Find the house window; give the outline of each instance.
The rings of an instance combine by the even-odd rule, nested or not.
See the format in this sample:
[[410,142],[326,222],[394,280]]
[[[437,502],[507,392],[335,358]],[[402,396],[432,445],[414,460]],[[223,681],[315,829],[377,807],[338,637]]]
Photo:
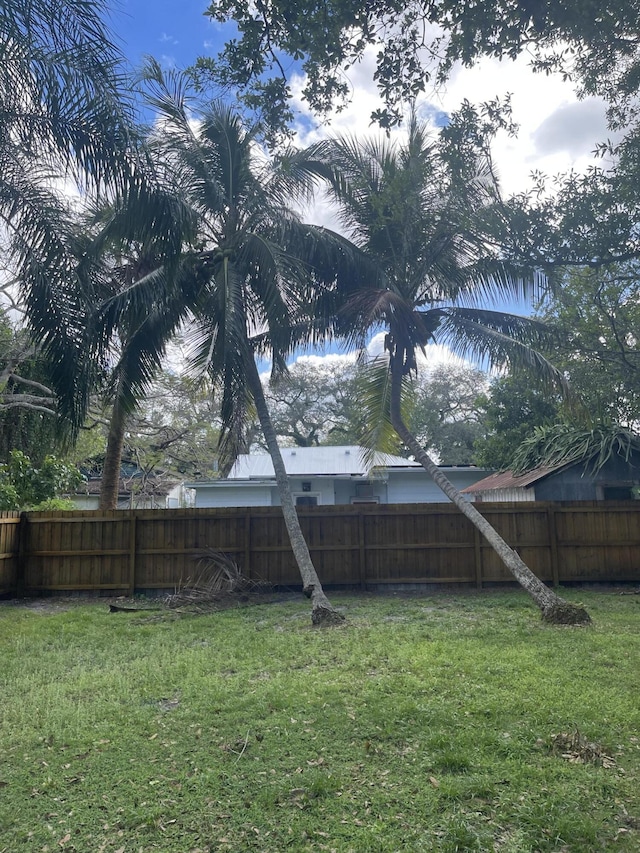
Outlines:
[[296,506],[318,506],[318,500],[317,496],[313,495],[299,495],[295,497]]
[[369,504],[378,504],[380,499],[375,493],[373,483],[365,482],[355,484],[355,496],[350,499],[351,504],[360,504],[364,503]]
[[363,499],[371,499],[375,497],[374,492],[374,487],[372,483],[362,482],[355,485],[356,498]]

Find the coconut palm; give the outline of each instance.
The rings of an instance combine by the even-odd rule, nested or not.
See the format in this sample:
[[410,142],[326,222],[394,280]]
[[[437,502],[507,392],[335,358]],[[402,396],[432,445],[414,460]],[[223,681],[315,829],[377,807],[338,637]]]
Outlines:
[[[207,107],[195,122],[189,109],[186,79],[179,75],[165,75],[153,61],[145,69],[150,103],[158,113],[157,132],[150,144],[158,175],[163,176],[165,196],[174,198],[190,215],[195,234],[185,241],[180,256],[149,273],[109,300],[101,311],[107,338],[129,317],[151,305],[157,316],[175,318],[180,324],[190,317],[186,333],[192,344],[192,368],[207,372],[221,389],[222,453],[233,452],[250,405],[255,407],[274,466],[284,519],[303,582],[303,589],[312,602],[312,620],[317,624],[342,620],[325,595],[302,534],[277,440],[269,414],[256,358],[271,359],[274,377],[285,371],[287,358],[302,344],[319,339],[323,332],[309,309],[316,289],[335,279],[335,266],[340,261],[345,272],[349,269],[349,244],[345,239],[301,222],[291,206],[292,200],[309,195],[315,179],[305,168],[306,158],[293,150],[271,161],[263,155],[257,144],[258,128],[246,128],[232,108],[218,103]],[[146,354],[154,353],[153,345],[142,330],[131,338]],[[142,389],[146,379],[133,376],[134,361],[128,363],[130,389]],[[140,219],[130,208],[123,216],[127,221]]]
[[[545,619],[555,621],[589,621],[585,611],[568,604],[540,581],[470,502],[456,490],[407,427],[402,407],[403,384],[418,370],[417,353],[431,342],[446,344],[457,354],[474,357],[491,366],[524,365],[554,379],[559,375],[537,350],[547,334],[540,322],[481,306],[530,293],[537,281],[508,268],[482,236],[481,217],[495,199],[492,170],[466,158],[464,163],[444,157],[442,145],[431,141],[426,128],[413,117],[405,145],[389,141],[341,139],[321,143],[311,154],[319,159],[318,171],[324,175],[331,196],[338,206],[343,223],[355,243],[369,255],[385,277],[367,287],[352,286],[334,296],[342,300],[340,313],[343,335],[360,346],[372,330],[385,329],[384,356],[373,363],[370,393],[379,405],[376,436],[380,435],[380,424],[388,424],[452,502],[461,510],[497,552],[504,564],[540,607]],[[335,302],[328,311],[337,311]]]

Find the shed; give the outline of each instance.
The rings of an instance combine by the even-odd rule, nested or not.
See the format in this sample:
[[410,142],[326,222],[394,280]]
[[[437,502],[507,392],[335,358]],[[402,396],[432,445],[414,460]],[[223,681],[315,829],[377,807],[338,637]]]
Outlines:
[[540,467],[520,475],[515,475],[510,471],[496,473],[484,478],[462,490],[463,494],[473,497],[477,501],[551,501],[632,500],[640,496],[640,454],[631,454],[628,459],[620,455],[610,458],[597,472],[593,472],[589,459],[550,467]]

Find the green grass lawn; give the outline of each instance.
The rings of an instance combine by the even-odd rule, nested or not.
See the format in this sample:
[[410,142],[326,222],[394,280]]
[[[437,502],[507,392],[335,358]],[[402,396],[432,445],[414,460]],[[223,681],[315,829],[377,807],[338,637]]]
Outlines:
[[151,851],[445,851],[640,851],[640,596],[569,591],[568,599],[585,603],[595,621],[591,628],[544,627],[528,598],[516,592],[464,596],[384,597],[332,596],[348,618],[344,628],[313,630],[306,600],[239,608],[203,616],[154,613],[110,614],[102,601],[41,609],[4,604],[0,608],[0,852],[64,851],[137,853]]

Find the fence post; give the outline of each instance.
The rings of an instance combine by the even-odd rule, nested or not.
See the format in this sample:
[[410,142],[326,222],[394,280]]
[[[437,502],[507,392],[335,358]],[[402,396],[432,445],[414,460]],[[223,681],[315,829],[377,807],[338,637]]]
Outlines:
[[358,506],[357,512],[358,526],[358,542],[359,564],[359,583],[362,590],[366,590],[366,558],[365,535],[364,519],[361,506]]
[[28,517],[26,512],[20,512],[20,521],[18,527],[18,546],[16,570],[15,590],[15,594],[17,598],[23,597],[25,592],[27,540],[28,536]]
[[132,596],[135,594],[136,577],[136,538],[137,517],[134,510],[130,510],[129,549],[129,595]]
[[475,566],[476,588],[482,591],[483,585],[482,546],[481,535],[478,529],[474,525],[474,550]]
[[247,579],[251,579],[251,523],[252,517],[250,508],[248,509],[245,515],[244,534],[244,558],[243,573]]
[[558,546],[555,512],[553,506],[547,506],[548,535],[550,548],[550,554],[552,574],[552,582],[554,587],[558,587],[560,582],[559,577]]

